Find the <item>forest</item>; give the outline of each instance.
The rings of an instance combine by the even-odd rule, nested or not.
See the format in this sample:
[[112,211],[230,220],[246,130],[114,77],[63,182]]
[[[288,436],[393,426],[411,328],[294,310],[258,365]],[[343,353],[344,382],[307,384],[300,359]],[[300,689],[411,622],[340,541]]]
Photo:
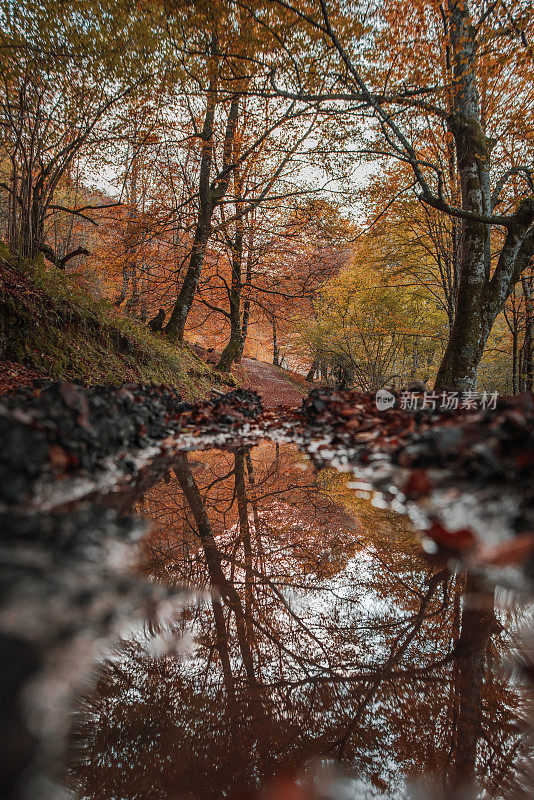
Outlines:
[[515,800],[531,798],[534,784],[534,634],[534,8],[530,0],[152,0],[0,0],[0,797],[6,800]]
[[48,276],[61,271],[94,297],[107,300],[119,314],[152,324],[170,343],[188,341],[216,353],[218,370],[227,371],[246,354],[286,366],[304,376],[367,390],[419,380],[441,389],[489,390],[507,394],[533,389],[533,156],[532,13],[529,2],[434,2],[372,4],[311,2],[125,2],[7,2],[3,4],[0,164],[0,224],[7,258],[41,259]]

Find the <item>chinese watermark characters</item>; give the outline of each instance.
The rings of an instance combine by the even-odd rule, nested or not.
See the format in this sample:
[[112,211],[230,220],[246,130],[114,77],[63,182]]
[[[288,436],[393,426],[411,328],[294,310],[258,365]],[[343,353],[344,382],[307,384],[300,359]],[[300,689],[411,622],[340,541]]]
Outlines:
[[468,410],[496,410],[498,392],[456,391],[445,391],[437,393],[430,391],[418,392],[402,391],[398,398],[391,392],[385,389],[381,389],[376,394],[375,402],[378,410],[384,410],[398,405],[401,410],[412,411],[418,410],[443,411],[454,411],[459,409]]
[[460,409],[469,410],[492,410],[496,408],[498,392],[489,393],[485,391],[481,393],[474,391],[445,391],[438,393],[427,391],[421,393],[405,391],[400,393],[399,406],[402,410],[414,410],[419,409],[447,411],[452,411]]

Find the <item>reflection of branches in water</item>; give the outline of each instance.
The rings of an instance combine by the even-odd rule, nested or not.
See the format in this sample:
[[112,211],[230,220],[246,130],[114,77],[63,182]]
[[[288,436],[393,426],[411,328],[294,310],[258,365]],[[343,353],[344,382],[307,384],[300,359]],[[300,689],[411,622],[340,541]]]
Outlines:
[[375,695],[382,681],[389,678],[392,669],[403,657],[414,638],[420,631],[426,616],[426,612],[436,590],[442,582],[448,578],[448,570],[442,570],[436,574],[431,576],[428,581],[428,589],[421,601],[419,610],[412,618],[407,632],[403,631],[395,641],[388,657],[378,669],[369,687],[365,692],[358,706],[354,717],[341,737],[332,744],[331,749],[336,749],[338,758],[342,758],[345,752],[348,741],[359,723],[371,700]]
[[[177,460],[174,469],[182,490],[194,517],[206,560],[212,588],[219,592],[222,598],[234,614],[240,650],[248,680],[251,684],[255,684],[254,666],[245,624],[245,616],[241,599],[235,587],[226,577],[222,568],[220,552],[215,542],[210,522],[199,490],[189,468],[186,455],[180,455]],[[213,609],[219,611],[220,604],[218,598],[214,598]],[[226,638],[226,631],[217,634]],[[219,618],[222,625],[225,625],[221,614]],[[227,647],[225,642],[223,650]]]
[[485,654],[493,634],[493,610],[459,610],[466,580],[429,569],[401,544],[387,548],[378,534],[367,547],[357,526],[334,500],[320,492],[321,482],[282,447],[274,458],[267,447],[257,453],[197,454],[177,460],[174,480],[148,493],[145,501],[160,523],[148,546],[152,571],[216,590],[212,602],[183,614],[180,626],[193,632],[197,645],[194,660],[183,662],[172,655],[153,660],[132,643],[115,667],[105,670],[80,733],[88,757],[78,761],[75,773],[87,799],[105,797],[169,799],[175,786],[203,800],[219,799],[223,792],[319,754],[334,753],[375,786],[394,794],[402,785],[402,772],[413,777],[430,771],[441,774],[443,785],[455,790],[476,772],[487,787],[510,784],[520,732],[515,728],[519,703],[516,686],[501,674],[488,682]]

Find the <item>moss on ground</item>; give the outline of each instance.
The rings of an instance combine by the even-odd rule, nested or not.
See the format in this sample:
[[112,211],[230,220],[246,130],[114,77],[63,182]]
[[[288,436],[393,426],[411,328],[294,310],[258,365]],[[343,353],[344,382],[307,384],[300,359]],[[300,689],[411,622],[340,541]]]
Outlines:
[[178,387],[186,398],[195,399],[202,397],[214,386],[223,383],[233,385],[233,380],[221,375],[204,363],[186,346],[176,346],[167,341],[163,335],[154,334],[142,323],[119,314],[109,303],[97,300],[75,284],[71,277],[55,269],[46,269],[41,258],[29,263],[14,260],[5,249],[0,249],[0,359],[21,364],[51,378],[81,381],[88,384],[104,383],[114,385],[129,381],[165,383]]

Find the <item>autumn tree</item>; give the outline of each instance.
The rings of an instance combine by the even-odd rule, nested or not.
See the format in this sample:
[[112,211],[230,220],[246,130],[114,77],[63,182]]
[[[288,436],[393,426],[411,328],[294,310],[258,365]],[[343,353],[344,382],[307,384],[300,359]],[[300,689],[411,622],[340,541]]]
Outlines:
[[[247,132],[245,141],[239,142],[237,136],[239,119],[245,114],[245,98],[259,95],[252,89],[265,82],[265,77],[256,65],[260,54],[265,48],[265,37],[258,34],[243,11],[223,4],[198,4],[192,21],[188,8],[182,9],[179,4],[170,7],[170,32],[176,31],[181,43],[184,27],[196,45],[187,51],[177,48],[176,57],[191,79],[182,86],[192,110],[193,134],[201,153],[196,190],[197,215],[189,260],[184,274],[179,278],[177,298],[165,330],[171,340],[181,340],[200,279],[208,243],[215,232],[243,218],[268,197],[280,176],[312,129],[316,113],[313,103],[300,104],[297,110],[294,101],[277,98],[270,103],[268,114],[259,126],[260,114],[248,115],[256,122]],[[276,161],[271,160],[271,174],[255,185],[249,182],[248,192],[240,196],[240,171],[258,149],[263,151],[271,145],[271,155],[277,151],[272,145],[272,136],[284,126],[288,142]],[[193,97],[199,97],[203,100],[202,123],[198,123],[199,111],[193,111]],[[229,203],[236,205],[233,213],[223,213]],[[233,236],[239,238],[239,233],[234,230]],[[234,197],[231,189],[237,189]]]
[[[251,322],[261,329],[266,340],[272,343],[272,360],[274,365],[281,366],[285,356],[293,358],[301,366],[302,357],[313,360],[314,355],[300,352],[295,346],[293,321],[295,317],[312,315],[319,290],[327,280],[337,273],[349,257],[351,238],[354,234],[354,224],[342,214],[336,203],[326,200],[317,187],[292,182],[286,179],[278,181],[279,193],[277,197],[268,197],[246,217],[242,235],[244,258],[242,269],[236,270],[232,261],[232,281],[228,282],[219,274],[228,296],[230,311],[224,311],[224,289],[217,306],[206,301],[208,307],[227,317],[234,313],[237,319],[231,330],[230,340],[220,359],[219,367],[228,367],[233,359],[238,361],[243,351],[248,326]],[[228,258],[234,259],[236,253],[231,238],[226,234],[229,250]],[[254,183],[258,183],[256,158]],[[265,172],[270,175],[269,158]],[[238,317],[239,308],[242,321]]]
[[316,302],[314,318],[301,318],[299,327],[301,341],[317,354],[323,369],[323,377],[342,388],[353,384],[363,390],[374,391],[389,383],[399,385],[415,379],[428,379],[436,359],[441,354],[440,329],[444,321],[434,309],[431,296],[423,296],[404,287],[402,279],[395,281],[384,267],[379,241],[368,239],[361,240],[342,271],[326,283]]
[[[408,165],[421,202],[460,223],[459,262],[455,317],[436,381],[437,388],[472,388],[491,326],[532,257],[534,242],[534,200],[532,196],[532,138],[522,112],[532,108],[532,84],[528,76],[533,53],[529,41],[533,20],[532,12],[521,0],[505,7],[451,0],[445,6],[426,1],[409,8],[394,1],[385,5],[375,21],[360,7],[350,8],[325,0],[296,5],[276,0],[265,3],[265,19],[272,5],[295,20],[295,27],[310,33],[310,39],[319,36],[324,46],[324,62],[330,65],[328,92],[316,90],[316,72],[306,69],[310,56],[298,49],[297,35],[284,43],[294,57],[290,63],[283,57],[269,67],[273,90],[296,101],[314,100],[321,104],[336,104],[380,134],[380,145],[373,144],[372,152]],[[457,192],[445,193],[450,162],[433,159],[424,145],[427,126],[437,135],[451,138],[453,169],[458,181]],[[495,264],[491,261],[490,231],[496,228],[504,231]],[[511,123],[493,137],[490,123],[501,115]],[[522,181],[515,192],[509,192],[513,177]]]
[[8,165],[8,175],[1,187],[8,196],[7,240],[12,251],[30,259],[42,251],[52,263],[61,268],[84,248],[58,256],[46,240],[46,226],[51,217],[60,213],[91,220],[92,204],[66,208],[55,200],[60,183],[67,177],[76,157],[82,152],[93,152],[112,135],[113,112],[122,100],[145,84],[149,75],[141,44],[150,51],[150,39],[140,17],[130,3],[83,3],[85,26],[79,26],[79,8],[47,0],[36,3],[7,4],[2,10],[2,81],[0,89],[0,106],[2,117],[0,148],[3,163]]

